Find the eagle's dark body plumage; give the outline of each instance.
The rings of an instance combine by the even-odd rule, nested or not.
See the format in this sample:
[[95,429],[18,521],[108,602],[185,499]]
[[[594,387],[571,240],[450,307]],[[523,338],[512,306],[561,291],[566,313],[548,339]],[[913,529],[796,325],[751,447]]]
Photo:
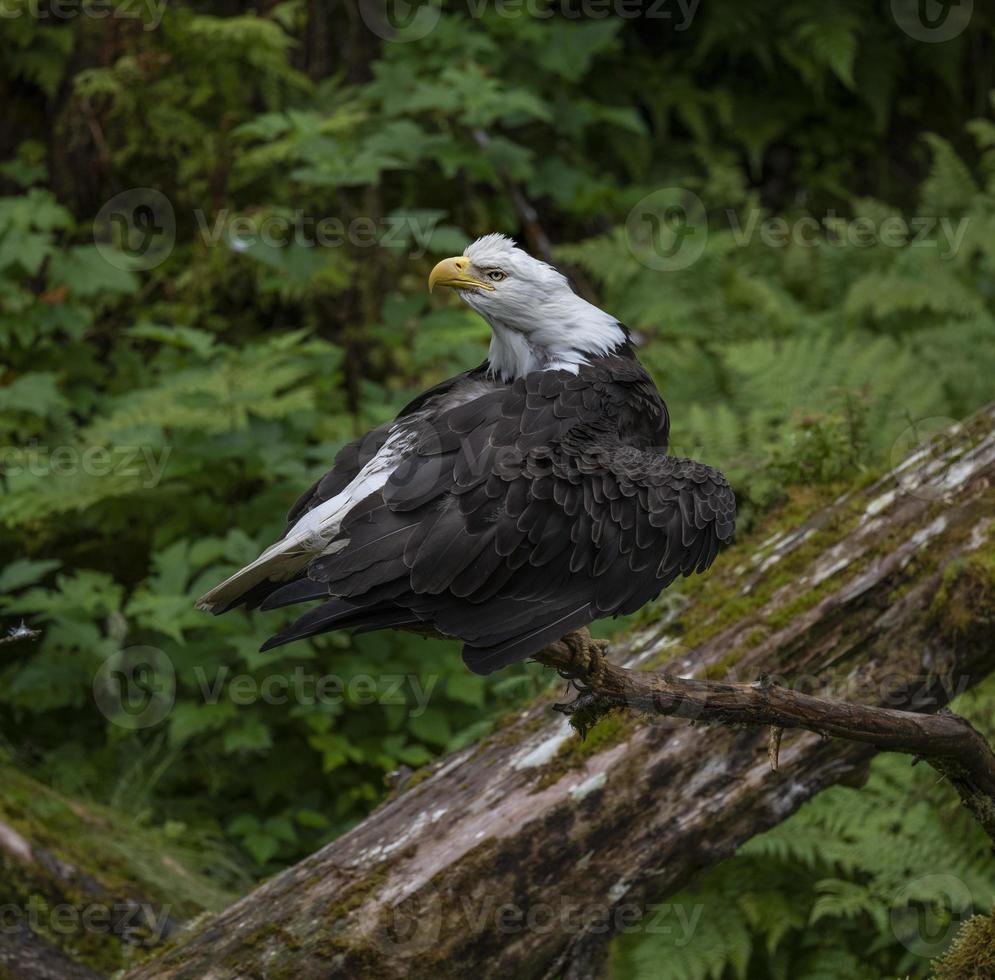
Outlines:
[[462,639],[466,665],[482,674],[523,659],[595,619],[636,611],[680,575],[705,570],[734,531],[735,499],[723,474],[698,462],[666,455],[670,424],[665,404],[630,347],[628,333],[615,318],[576,295],[560,272],[528,255],[503,236],[490,234],[434,268],[428,283],[448,286],[488,321],[493,334],[487,362],[424,393],[393,420],[340,450],[331,470],[298,499],[282,539],[201,598],[198,605],[217,614],[239,605],[270,608],[319,599],[318,603],[267,642],[266,648],[334,629],[407,628]]
[[571,372],[536,371],[509,383],[490,378],[486,364],[429,390],[388,425],[341,449],[331,470],[300,498],[288,516],[291,528],[307,511],[340,494],[385,443],[389,431],[411,433],[408,454],[383,487],[350,510],[329,550],[348,541],[338,552],[316,558],[290,583],[262,583],[243,599],[266,608],[325,597],[325,601],[271,639],[267,647],[338,628],[426,627],[464,641],[464,659],[470,669],[483,674],[532,655],[559,637],[598,618],[635,612],[680,575],[705,570],[733,531],[735,502],[721,473],[698,462],[665,455],[670,425],[666,408],[649,377],[627,346]]

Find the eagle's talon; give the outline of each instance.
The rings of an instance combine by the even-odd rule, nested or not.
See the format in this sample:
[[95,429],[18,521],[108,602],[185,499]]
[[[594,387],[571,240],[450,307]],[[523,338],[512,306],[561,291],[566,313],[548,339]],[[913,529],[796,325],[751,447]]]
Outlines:
[[601,696],[589,690],[582,693],[571,702],[559,703],[554,703],[552,706],[553,710],[565,715],[570,716],[580,711],[583,711],[594,707],[602,701]]
[[572,665],[570,669],[560,668],[561,675],[570,679],[585,679],[597,673],[600,669],[607,645],[606,641],[593,639],[585,627],[567,634],[559,641],[565,649],[570,658]]

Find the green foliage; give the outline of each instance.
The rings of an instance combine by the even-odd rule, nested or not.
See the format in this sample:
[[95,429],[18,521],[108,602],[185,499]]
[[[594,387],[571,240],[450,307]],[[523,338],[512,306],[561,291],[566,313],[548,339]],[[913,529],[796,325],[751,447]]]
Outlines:
[[[922,44],[898,31],[886,5],[720,0],[699,5],[690,26],[669,18],[537,16],[445,2],[429,35],[383,43],[355,16],[318,16],[297,0],[230,15],[215,4],[115,5],[116,16],[45,23],[20,0],[0,0],[5,133],[0,148],[0,611],[5,627],[24,619],[43,636],[0,646],[0,736],[19,760],[58,788],[114,804],[143,822],[229,840],[259,875],[300,857],[361,819],[385,794],[384,775],[420,767],[445,749],[468,744],[546,680],[526,666],[483,681],[465,673],[454,646],[404,635],[328,636],[261,655],[257,648],[283,615],[236,612],[215,620],[192,609],[194,597],[255,555],[282,530],[281,516],[345,441],[386,419],[423,388],[484,358],[488,331],[468,310],[424,295],[428,268],[484,231],[513,232],[535,251],[535,232],[521,226],[523,197],[577,280],[634,331],[673,414],[673,449],[721,466],[735,480],[745,526],[791,482],[837,482],[885,460],[909,423],[930,416],[960,417],[990,397],[995,358],[995,121],[978,96],[991,82],[976,53],[991,48],[993,17],[977,5],[968,32],[946,44]],[[743,856],[743,896],[715,896],[723,915],[702,920],[695,946],[672,952],[675,975],[742,974],[766,962],[786,976],[858,976],[886,884],[870,840],[923,833],[924,816],[892,831],[878,825],[856,840],[861,864],[801,851],[801,829],[779,857]],[[701,257],[680,270],[654,271],[624,231],[631,208],[650,193],[666,187],[695,192],[708,212]],[[149,728],[122,727],[96,709],[93,682],[123,648],[159,649],[171,673],[172,710]],[[93,222],[104,204],[134,186],[157,188],[170,202],[175,242],[160,264],[144,269],[126,231],[95,244]],[[903,953],[892,944],[873,948],[874,963],[897,970]],[[656,963],[652,947],[626,946],[625,962]],[[881,772],[873,799],[893,802],[898,789]],[[285,702],[258,693],[275,679],[293,689]],[[316,677],[337,681],[330,697],[313,697]],[[828,923],[839,923],[837,946],[820,941]]]

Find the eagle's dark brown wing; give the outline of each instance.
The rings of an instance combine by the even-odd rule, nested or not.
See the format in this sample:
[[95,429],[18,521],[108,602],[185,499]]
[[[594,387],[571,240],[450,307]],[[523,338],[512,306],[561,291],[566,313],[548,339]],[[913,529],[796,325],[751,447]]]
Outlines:
[[535,653],[567,632],[602,617],[635,611],[679,575],[705,570],[733,531],[735,502],[726,480],[715,469],[668,455],[651,441],[666,439],[666,411],[639,363],[614,359],[578,371],[540,371],[460,404],[427,414],[419,423],[414,447],[379,492],[370,495],[346,517],[329,553],[308,565],[307,576],[272,591],[263,608],[333,595],[266,643],[266,648],[335,628],[429,627],[464,641],[464,660],[472,670],[485,674]]
[[392,428],[400,421],[420,411],[435,401],[442,399],[460,385],[482,376],[486,369],[486,363],[472,370],[448,379],[428,389],[404,407],[392,421],[382,424],[343,446],[337,453],[331,469],[300,495],[288,513],[285,536],[306,512],[336,496],[348,487],[362,468],[381,450]]

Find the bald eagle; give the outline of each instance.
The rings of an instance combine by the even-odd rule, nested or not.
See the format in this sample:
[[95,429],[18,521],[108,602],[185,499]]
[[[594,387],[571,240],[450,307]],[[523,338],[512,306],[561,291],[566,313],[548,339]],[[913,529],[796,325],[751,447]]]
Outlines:
[[263,650],[333,629],[405,628],[460,639],[467,668],[482,675],[538,653],[545,646],[599,618],[633,613],[680,576],[706,570],[734,530],[735,497],[721,472],[695,461],[667,455],[669,419],[666,407],[618,320],[576,295],[561,272],[525,253],[506,237],[491,233],[432,269],[428,286],[449,288],[486,320],[493,332],[487,361],[422,393],[392,420],[339,450],[332,467],[292,506],[283,538],[200,599],[197,606],[217,614],[238,606],[271,609],[310,600],[323,600],[264,643]]

